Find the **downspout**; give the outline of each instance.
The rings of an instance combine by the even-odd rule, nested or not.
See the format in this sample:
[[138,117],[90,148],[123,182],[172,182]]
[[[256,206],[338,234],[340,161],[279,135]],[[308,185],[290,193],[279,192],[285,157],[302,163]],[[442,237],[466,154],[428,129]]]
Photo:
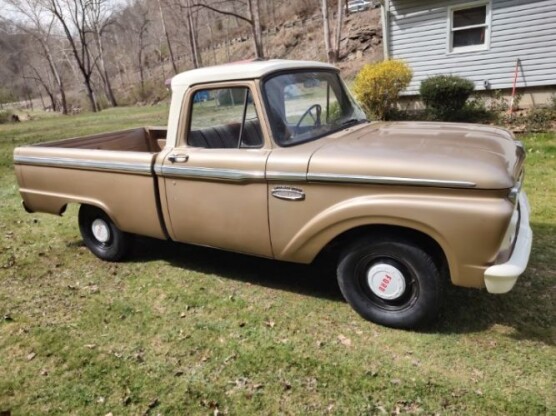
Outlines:
[[385,60],[390,59],[389,47],[390,33],[389,23],[390,17],[389,19],[390,11],[390,0],[381,0],[382,5],[381,10],[381,20],[383,31],[383,54]]

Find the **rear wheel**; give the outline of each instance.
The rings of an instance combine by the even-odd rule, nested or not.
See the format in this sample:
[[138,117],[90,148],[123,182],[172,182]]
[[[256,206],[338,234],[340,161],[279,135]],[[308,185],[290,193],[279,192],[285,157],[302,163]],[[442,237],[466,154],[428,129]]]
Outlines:
[[353,309],[366,319],[382,325],[399,328],[415,328],[426,323],[438,313],[442,289],[442,282],[439,270],[430,255],[412,242],[393,237],[383,237],[373,240],[367,239],[358,241],[349,247],[342,255],[338,267],[338,283],[344,296]]
[[83,204],[80,208],[78,218],[80,231],[85,244],[91,252],[101,259],[107,261],[120,261],[126,254],[130,244],[130,236],[118,229],[105,212],[98,208]]

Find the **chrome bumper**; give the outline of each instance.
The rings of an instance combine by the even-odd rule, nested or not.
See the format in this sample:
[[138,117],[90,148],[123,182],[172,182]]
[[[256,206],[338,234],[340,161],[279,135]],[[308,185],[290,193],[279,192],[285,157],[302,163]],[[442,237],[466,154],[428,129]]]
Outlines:
[[525,270],[527,266],[532,246],[533,234],[529,222],[530,207],[525,193],[521,192],[519,199],[520,209],[520,222],[516,242],[510,259],[504,263],[491,266],[485,271],[484,276],[486,288],[489,293],[500,294],[509,292],[515,284],[518,278]]

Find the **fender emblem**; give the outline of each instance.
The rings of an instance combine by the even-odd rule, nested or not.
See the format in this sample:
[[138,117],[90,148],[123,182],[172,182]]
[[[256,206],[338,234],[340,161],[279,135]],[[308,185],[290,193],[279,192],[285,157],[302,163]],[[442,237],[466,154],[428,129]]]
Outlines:
[[299,201],[305,199],[305,194],[302,189],[286,186],[278,186],[273,188],[271,192],[272,196],[276,198],[285,200],[294,201]]

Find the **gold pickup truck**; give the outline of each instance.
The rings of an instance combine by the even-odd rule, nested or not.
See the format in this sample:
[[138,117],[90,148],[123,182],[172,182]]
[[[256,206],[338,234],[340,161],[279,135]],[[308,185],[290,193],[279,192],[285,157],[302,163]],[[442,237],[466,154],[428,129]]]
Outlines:
[[340,290],[354,309],[364,318],[387,326],[411,328],[422,324],[436,315],[445,283],[503,293],[510,291],[527,266],[532,242],[527,199],[522,189],[524,148],[506,129],[468,124],[402,122],[398,123],[369,122],[343,84],[335,67],[317,62],[270,60],[197,69],[177,75],[171,80],[172,98],[167,128],[142,128],[16,148],[14,155],[15,170],[26,211],[62,214],[69,203],[79,204],[79,226],[86,246],[102,260],[115,261],[122,259],[134,234],[212,247],[290,262],[309,263],[322,254],[337,260],[337,273]]

